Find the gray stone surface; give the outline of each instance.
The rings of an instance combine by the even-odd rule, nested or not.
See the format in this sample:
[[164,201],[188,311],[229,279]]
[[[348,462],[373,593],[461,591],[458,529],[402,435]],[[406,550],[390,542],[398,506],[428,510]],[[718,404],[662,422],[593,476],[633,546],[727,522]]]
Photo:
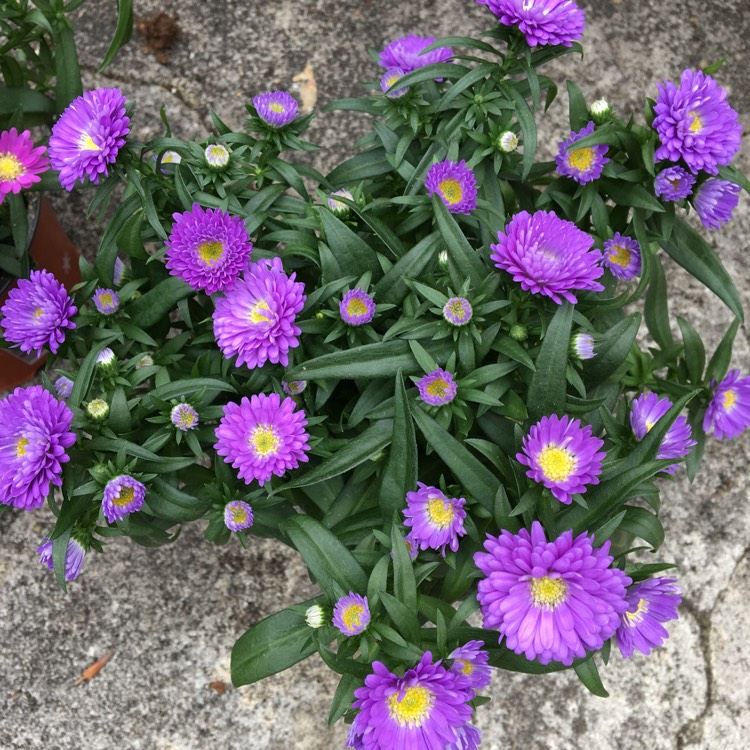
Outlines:
[[[0,524],[0,748],[191,750],[219,747],[265,750],[318,750],[344,746],[345,727],[326,728],[325,720],[336,679],[316,658],[256,685],[234,690],[229,683],[230,646],[248,625],[286,605],[309,597],[314,590],[295,554],[274,543],[257,539],[246,552],[234,544],[219,549],[202,540],[200,528],[190,527],[173,547],[149,551],[122,540],[108,546],[106,555],[88,558],[85,573],[65,596],[35,560],[34,546],[52,522],[47,512],[5,514]],[[606,700],[589,696],[571,673],[541,677],[496,673],[489,703],[476,714],[486,750],[572,750],[576,748],[736,750],[750,746],[750,619],[747,602],[750,596],[748,468],[750,433],[730,443],[709,442],[700,476],[691,486],[682,473],[664,487],[663,502],[667,540],[659,556],[677,562],[686,600],[680,620],[670,624],[671,640],[651,656],[622,661],[616,653],[602,675],[612,697]],[[308,62],[314,66],[321,107],[333,99],[359,93],[357,82],[376,77],[376,67],[365,52],[407,32],[441,35],[480,30],[490,25],[489,11],[466,0],[361,0],[344,4],[330,0],[259,2],[174,2],[183,31],[166,64],[158,63],[137,34],[115,64],[101,75],[94,72],[113,27],[113,2],[90,0],[76,14],[86,85],[120,85],[137,103],[135,134],[143,139],[159,133],[158,107],[164,104],[176,135],[204,135],[211,107],[235,127],[242,122],[245,98],[272,87],[287,87]],[[725,55],[729,58],[718,77],[728,89],[746,130],[750,129],[749,15],[746,0],[588,1],[584,62],[570,56],[548,71],[556,80],[575,79],[589,99],[606,95],[619,111],[640,116],[643,95],[655,96],[655,83]],[[668,272],[673,311],[688,318],[714,346],[731,318],[719,303],[676,267]],[[750,310],[750,265],[746,261],[750,234],[750,199],[744,194],[735,220],[710,238],[735,278],[746,310]],[[321,170],[336,164],[367,125],[363,119],[344,114],[324,114],[314,124],[309,137],[327,147],[314,159]],[[84,251],[95,248],[99,231],[79,221],[84,199],[56,200],[70,234]],[[548,153],[565,132],[565,99],[562,95],[542,125]],[[115,656],[89,684],[72,685],[87,664],[112,649]],[[750,370],[749,338],[744,327],[737,336],[734,365]],[[157,0],[136,2],[136,12],[141,18],[165,7]],[[746,147],[739,163],[750,173],[750,152]],[[208,685],[227,682],[222,696]]]

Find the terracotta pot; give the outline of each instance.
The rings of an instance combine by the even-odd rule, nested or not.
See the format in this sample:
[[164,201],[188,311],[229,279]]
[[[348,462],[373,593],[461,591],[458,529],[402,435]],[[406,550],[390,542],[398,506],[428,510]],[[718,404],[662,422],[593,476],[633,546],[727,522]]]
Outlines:
[[[42,195],[39,202],[39,210],[30,221],[29,231],[30,235],[29,252],[35,263],[37,268],[49,271],[69,289],[81,280],[79,266],[79,252],[64,232],[47,198]],[[46,352],[38,359],[30,355],[26,355],[16,349],[0,351],[0,391],[9,390],[25,383],[32,379],[46,360]],[[15,285],[15,278],[9,278],[6,284],[0,284],[0,307],[4,303],[8,293]]]

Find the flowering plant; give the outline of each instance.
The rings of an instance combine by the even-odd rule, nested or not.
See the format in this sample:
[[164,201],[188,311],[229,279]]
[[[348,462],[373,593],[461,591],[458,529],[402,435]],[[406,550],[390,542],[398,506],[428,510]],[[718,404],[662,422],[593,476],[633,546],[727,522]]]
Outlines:
[[[337,104],[376,118],[361,151],[325,176],[281,157],[283,150],[309,150],[295,100],[283,92],[260,93],[248,107],[247,128],[235,133],[215,115],[215,134],[197,143],[166,136],[141,145],[128,138],[133,113],[122,91],[107,88],[86,94],[56,123],[48,150],[63,186],[98,181],[93,210],[106,205],[122,182],[126,191],[73,298],[38,270],[11,295],[0,322],[8,345],[49,348],[55,356],[43,386],[19,389],[0,403],[4,505],[32,509],[48,500],[58,519],[39,553],[61,582],[79,575],[86,552],[119,535],[150,546],[173,540],[181,523],[203,520],[208,540],[271,536],[299,550],[322,594],[255,624],[236,644],[232,666],[236,684],[255,682],[316,652],[342,677],[329,718],[351,720],[350,747],[474,748],[480,740],[471,719],[493,667],[541,673],[572,667],[590,690],[603,695],[596,661],[608,661],[613,640],[624,657],[659,646],[681,599],[668,562],[643,562],[638,546],[660,547],[659,482],[682,468],[695,475],[706,432],[731,439],[749,424],[750,379],[730,367],[734,324],[706,365],[705,347],[689,321],[678,320],[682,341],[674,341],[661,258],[669,254],[742,319],[738,294],[716,254],[683,216],[691,208],[709,229],[729,219],[746,179],[730,165],[739,144],[739,123],[711,72],[687,70],[679,84],[666,82],[648,104],[646,125],[622,121],[569,83],[570,123],[554,161],[537,163],[535,113],[554,99],[555,84],[538,71],[547,60],[577,49],[584,15],[573,3],[488,2],[497,22],[483,39],[406,37],[386,46],[379,59],[385,71],[374,96]],[[639,339],[641,298],[648,339]]]

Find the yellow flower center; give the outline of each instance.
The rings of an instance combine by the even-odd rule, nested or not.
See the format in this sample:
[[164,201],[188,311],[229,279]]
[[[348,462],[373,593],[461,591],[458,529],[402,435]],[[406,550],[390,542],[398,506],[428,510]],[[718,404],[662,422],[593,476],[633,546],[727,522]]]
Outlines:
[[678,189],[680,182],[678,178],[674,178],[676,179],[668,179],[667,182],[671,185],[674,190]]
[[184,408],[179,410],[178,415],[178,422],[180,427],[190,428],[194,425],[196,417],[195,413],[192,411]]
[[392,74],[391,76],[386,79],[385,84],[386,82],[386,87],[389,88],[395,84],[401,77],[400,75],[396,74]]
[[401,693],[397,692],[387,697],[387,706],[391,718],[401,727],[407,726],[411,728],[420,727],[429,717],[434,701],[434,695],[429,689],[419,686],[405,688]]
[[623,268],[627,268],[631,261],[631,252],[627,247],[620,245],[615,245],[610,249],[609,256],[609,261],[622,267]]
[[427,512],[430,522],[441,529],[447,528],[453,522],[455,515],[454,507],[446,500],[440,497],[431,497],[427,503]]
[[93,140],[91,136],[87,134],[83,134],[79,141],[79,146],[80,150],[85,151],[101,151],[101,147],[96,144]]
[[697,134],[701,132],[703,128],[703,122],[699,115],[696,111],[692,111],[687,114],[692,117],[692,121],[688,128],[692,133]]
[[592,167],[595,157],[595,153],[592,147],[586,147],[573,150],[568,153],[568,165],[579,172],[586,172]]
[[35,324],[36,323],[38,323],[43,313],[43,309],[40,307],[35,310],[33,315]]
[[647,433],[651,431],[655,424],[655,422],[647,421],[645,423]]
[[24,168],[19,159],[12,152],[2,152],[0,155],[0,181],[13,181],[23,174]]
[[342,614],[342,620],[348,630],[352,630],[361,627],[361,620],[364,609],[362,605],[354,603],[345,608]]
[[238,525],[242,525],[247,522],[248,518],[246,510],[242,507],[238,506],[235,506],[230,509],[230,514],[233,522]]
[[567,599],[568,588],[565,582],[562,578],[552,578],[545,576],[543,578],[531,578],[531,595],[533,603],[537,606],[553,610]]
[[572,453],[566,449],[547,444],[540,452],[537,458],[537,461],[545,477],[549,480],[555,482],[565,481],[570,476],[576,465],[576,460]]
[[113,499],[113,503],[119,507],[123,507],[128,505],[133,502],[134,498],[134,488],[129,486],[123,486],[120,488],[120,492],[117,497]]
[[456,300],[448,303],[448,311],[455,317],[459,320],[467,316],[467,311],[464,305],[464,301]]
[[104,293],[99,296],[100,305],[105,306],[111,306],[115,303],[112,296],[111,293]]
[[457,659],[455,663],[459,665],[459,668],[462,673],[466,675],[470,675],[473,673],[474,669],[472,665],[468,660],[462,659]]
[[269,108],[272,112],[277,113],[283,113],[285,110],[284,106],[278,102],[274,102],[269,105]]
[[442,399],[446,397],[449,386],[445,379],[438,377],[427,385],[426,390],[428,394]]
[[26,454],[26,450],[29,443],[28,439],[22,437],[18,439],[16,446],[16,456],[20,458]]
[[636,610],[632,612],[626,612],[625,614],[627,627],[631,627],[641,622],[648,611],[649,603],[646,599],[640,597]]
[[351,317],[366,315],[368,313],[368,309],[365,303],[360,299],[355,297],[350,299],[347,305],[347,314]]
[[722,405],[725,410],[729,410],[733,407],[736,402],[736,392],[733,390],[727,390],[724,395]]
[[263,458],[277,451],[279,446],[280,440],[274,431],[271,425],[265,424],[260,424],[251,432],[249,441],[257,456]]
[[441,193],[447,203],[451,205],[455,205],[461,201],[463,196],[463,191],[459,182],[451,178],[441,181],[438,185],[438,189]]
[[[250,311],[250,322],[253,324],[257,324],[271,322],[272,318],[272,314],[269,305],[264,300],[260,300],[253,305]],[[269,312],[269,315],[264,314]]]
[[224,253],[224,249],[223,244],[219,241],[208,241],[198,245],[198,253],[201,259],[206,265],[211,266],[221,259]]

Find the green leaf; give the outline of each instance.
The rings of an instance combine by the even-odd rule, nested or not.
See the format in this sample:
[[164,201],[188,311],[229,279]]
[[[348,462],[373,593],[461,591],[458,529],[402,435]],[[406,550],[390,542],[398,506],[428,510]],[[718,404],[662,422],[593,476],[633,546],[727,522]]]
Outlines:
[[241,636],[232,649],[231,660],[231,674],[232,682],[235,687],[254,683],[264,678],[282,671],[301,661],[318,650],[302,615],[290,609],[285,609],[270,616],[255,624]]
[[431,198],[438,228],[446,244],[448,255],[459,270],[469,278],[473,289],[478,289],[486,275],[486,270],[481,260],[480,253],[471,246],[458,224],[439,196],[435,195]]
[[656,515],[647,509],[639,507],[627,507],[625,513],[624,517],[619,524],[619,528],[645,541],[652,546],[654,550],[658,549],[663,543],[665,534],[664,529],[660,521]]
[[418,619],[415,613],[416,608],[412,609],[387,592],[381,592],[381,601],[393,622],[397,630],[408,642],[415,643],[419,643],[420,628]]
[[719,382],[724,378],[728,370],[731,360],[734,340],[739,329],[740,321],[734,320],[720,342],[710,360],[706,372],[706,380],[709,381],[714,378]]
[[579,87],[573,81],[566,81],[569,101],[569,121],[571,130],[577,131],[586,126],[591,119],[589,111],[582,93]]
[[696,385],[701,383],[706,360],[705,349],[702,340],[698,334],[688,321],[678,315],[677,320],[682,334],[684,350],[684,359],[690,382]]
[[459,483],[488,510],[492,512],[494,508],[494,501],[499,485],[499,479],[461,443],[418,407],[413,413],[413,418],[428,443],[451,470]]
[[143,329],[147,329],[163,321],[179,300],[187,298],[195,293],[193,289],[179,278],[170,276],[157,284],[142,296],[130,303],[129,310],[132,322]]
[[537,146],[537,131],[534,117],[525,99],[515,87],[511,86],[510,91],[516,107],[516,113],[522,133],[523,139],[523,144],[522,179],[526,180],[534,164]]
[[[130,456],[157,464],[165,462],[170,459],[166,457],[162,457],[132,442],[119,439],[115,439],[103,437],[95,437],[86,445],[93,450],[99,450],[116,454],[121,451]],[[195,459],[190,459],[191,464]]]
[[404,539],[397,525],[394,524],[391,529],[391,544],[394,568],[394,591],[397,598],[412,611],[416,611],[417,605],[417,586],[412,562]]
[[604,698],[608,697],[609,695],[602,683],[593,655],[590,658],[575,666],[574,669],[580,680],[584,685],[593,695]]
[[32,89],[19,87],[11,87],[0,85],[0,115],[12,115],[20,106],[23,110],[25,118],[31,115],[43,115],[45,120],[50,120],[54,111],[54,103],[51,98],[40,92]]
[[133,25],[132,0],[118,0],[118,13],[116,29],[107,51],[96,72],[102,72],[114,59],[119,49],[127,43],[131,37]]
[[326,242],[336,258],[341,269],[342,275],[359,277],[368,271],[379,274],[380,268],[375,251],[358,235],[326,208],[320,206],[318,212],[325,234]]
[[115,334],[100,342],[93,344],[91,349],[84,359],[74,380],[74,386],[68,401],[69,407],[78,407],[86,394],[93,378],[97,362],[97,355],[117,336]]
[[610,178],[601,177],[598,181],[601,192],[606,193],[615,204],[645,209],[657,213],[662,213],[666,210],[660,201],[640,185]]
[[660,237],[659,242],[661,246],[675,261],[720,298],[740,321],[744,320],[741,300],[733,282],[716,253],[700,235],[681,219],[675,219],[671,235],[668,241]]
[[652,274],[644,306],[644,318],[648,329],[657,344],[663,349],[668,349],[674,343],[670,327],[670,319],[668,305],[668,296],[665,276],[660,260],[656,258],[652,268]]
[[584,362],[583,376],[586,382],[596,384],[604,382],[614,374],[625,361],[638,332],[641,318],[639,313],[634,313],[613,326],[596,346],[594,358]]
[[173,382],[170,382],[149,391],[144,395],[144,402],[149,399],[167,401],[173,398],[187,398],[200,391],[204,390],[207,394],[215,391],[216,393],[225,392],[236,393],[235,388],[231,384],[226,381],[215,378],[187,378]]
[[121,387],[117,387],[113,394],[110,406],[110,411],[108,421],[109,426],[115,434],[120,435],[124,434],[130,431],[132,427],[132,420],[124,389]]
[[354,690],[362,685],[363,680],[351,674],[343,674],[336,689],[332,702],[328,718],[328,723],[330,727],[337,722],[346,712],[350,710],[355,699]]
[[327,179],[333,187],[344,186],[384,175],[393,171],[393,167],[385,160],[385,148],[379,147],[361,153],[343,162],[327,175]]
[[536,422],[543,416],[554,414],[563,415],[566,398],[566,372],[574,307],[567,301],[559,306],[550,322],[535,363],[536,369],[532,377],[527,400],[530,420]]
[[75,98],[82,95],[81,75],[72,27],[65,17],[56,23],[53,35],[53,41],[55,48],[54,60],[55,64],[55,113],[59,115]]
[[387,461],[381,480],[380,498],[379,503],[385,522],[389,524],[395,513],[403,507],[405,501],[406,493],[415,489],[417,484],[417,445],[414,426],[401,371],[396,375],[395,396],[395,411],[391,444]]
[[169,482],[157,477],[150,484],[149,490],[146,496],[146,503],[155,515],[166,520],[178,523],[192,521],[202,518],[210,508],[210,503],[205,500],[196,497],[176,488]]
[[406,278],[421,278],[425,268],[433,259],[439,239],[438,233],[432,233],[424,238],[419,242],[396,262],[375,285],[374,290],[375,299],[382,303],[400,304],[409,291],[408,285],[404,282]]
[[282,524],[282,529],[289,537],[292,543],[302,556],[310,573],[329,599],[333,601],[337,599],[336,589],[361,593],[366,592],[368,579],[363,569],[351,553],[339,540],[336,536],[318,521],[309,516],[297,516]]

